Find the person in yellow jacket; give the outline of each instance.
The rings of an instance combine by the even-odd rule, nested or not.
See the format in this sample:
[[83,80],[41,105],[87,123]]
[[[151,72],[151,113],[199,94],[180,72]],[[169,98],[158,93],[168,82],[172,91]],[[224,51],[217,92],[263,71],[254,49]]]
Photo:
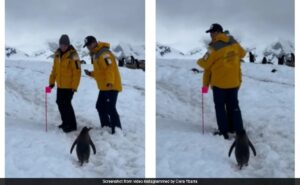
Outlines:
[[119,72],[117,63],[116,58],[110,50],[110,44],[103,42],[97,42],[96,38],[92,36],[86,36],[84,47],[87,47],[90,53],[94,71],[85,70],[86,75],[92,77],[96,80],[99,91],[98,99],[96,104],[96,108],[99,114],[101,125],[101,127],[107,126],[112,128],[112,134],[115,134],[115,127],[122,129],[120,120],[119,115],[116,108],[118,93],[122,91],[121,77]]
[[56,82],[57,88],[57,98],[56,102],[62,119],[62,123],[58,128],[62,128],[65,133],[77,130],[77,125],[74,110],[71,103],[74,94],[77,90],[80,82],[81,73],[80,60],[76,50],[70,43],[68,35],[63,34],[59,40],[59,47],[54,55],[54,60],[53,64],[52,71],[49,78],[49,85],[52,89],[54,87]]
[[228,130],[229,132],[228,123],[228,115],[231,115],[234,127],[234,129],[237,133],[237,134],[243,130],[243,123],[238,101],[238,91],[242,81],[241,66],[241,59],[245,56],[246,52],[235,39],[231,36],[223,33],[223,29],[221,25],[217,24],[212,24],[209,30],[205,31],[210,34],[212,40],[209,46],[208,51],[202,58],[197,61],[197,64],[204,69],[203,80],[203,86],[211,86],[213,90],[213,94],[217,121],[219,130],[219,134],[224,136],[225,139],[228,139]]

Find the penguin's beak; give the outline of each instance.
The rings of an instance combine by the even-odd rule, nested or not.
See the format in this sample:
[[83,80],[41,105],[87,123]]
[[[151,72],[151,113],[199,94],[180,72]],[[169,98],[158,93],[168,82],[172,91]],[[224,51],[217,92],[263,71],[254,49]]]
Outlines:
[[93,128],[91,126],[89,129],[88,127],[88,131],[89,131]]

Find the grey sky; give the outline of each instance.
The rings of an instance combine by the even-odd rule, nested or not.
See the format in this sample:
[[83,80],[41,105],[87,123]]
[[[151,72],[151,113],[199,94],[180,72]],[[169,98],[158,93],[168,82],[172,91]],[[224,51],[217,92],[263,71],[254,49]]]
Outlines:
[[108,41],[114,43],[124,42],[136,44],[144,44],[145,20],[145,5],[144,0],[6,0],[6,24],[6,44],[15,46],[19,46],[23,48],[30,47],[37,48],[50,40],[54,41],[58,40],[61,34],[65,33],[69,34],[71,40],[78,41],[83,41],[84,37],[91,34],[102,40]]
[[217,22],[223,25],[224,29],[228,29],[231,33],[242,41],[257,42],[257,44],[269,43],[276,39],[294,40],[294,0],[157,0],[157,38],[158,42],[169,44],[188,45],[193,45],[201,39],[210,37],[205,32],[210,26],[213,23]]

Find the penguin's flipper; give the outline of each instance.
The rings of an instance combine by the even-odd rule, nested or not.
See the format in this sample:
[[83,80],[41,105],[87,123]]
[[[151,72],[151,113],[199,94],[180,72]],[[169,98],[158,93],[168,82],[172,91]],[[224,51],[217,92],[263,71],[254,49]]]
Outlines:
[[254,156],[256,156],[256,151],[251,141],[249,139],[249,145],[253,152]]
[[70,152],[71,154],[73,150],[75,145],[77,144],[77,138],[72,145]]
[[94,154],[96,154],[96,149],[94,144],[92,140],[90,138],[90,144],[93,150]]
[[231,154],[234,147],[236,143],[236,142],[235,140],[230,148],[229,153],[229,158]]

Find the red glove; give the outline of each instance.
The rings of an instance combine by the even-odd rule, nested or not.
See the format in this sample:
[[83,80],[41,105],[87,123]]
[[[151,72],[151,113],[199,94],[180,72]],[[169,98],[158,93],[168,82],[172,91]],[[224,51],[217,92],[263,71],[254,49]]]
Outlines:
[[45,87],[45,93],[51,93],[51,89],[54,87],[51,88],[51,86],[47,86],[49,87]]
[[203,86],[201,91],[203,95],[204,94],[207,94],[208,93],[209,87],[205,86]]

